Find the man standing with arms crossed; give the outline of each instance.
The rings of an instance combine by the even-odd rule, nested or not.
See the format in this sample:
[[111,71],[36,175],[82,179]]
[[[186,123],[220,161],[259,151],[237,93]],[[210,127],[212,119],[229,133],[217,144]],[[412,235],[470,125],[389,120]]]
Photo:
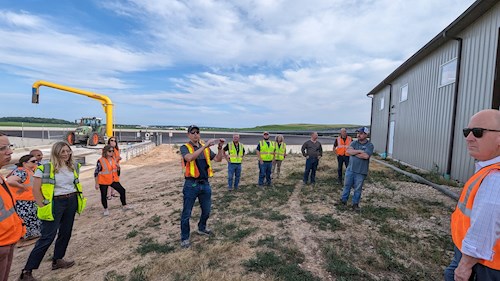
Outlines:
[[264,184],[264,177],[266,180],[266,185],[271,187],[271,181],[272,163],[275,157],[275,143],[269,140],[269,134],[267,131],[263,133],[263,140],[259,141],[256,151],[257,157],[259,161],[259,177],[258,184],[261,188]]
[[451,217],[451,233],[455,248],[455,255],[450,265],[445,271],[445,281],[454,280],[458,281],[475,280],[500,280],[500,140],[500,111],[492,109],[483,110],[472,116],[467,128],[463,129],[463,134],[466,139],[468,153],[477,161],[475,165],[475,173],[464,186],[456,208]]
[[[201,235],[210,235],[211,231],[206,226],[211,210],[211,187],[209,183],[208,178],[213,176],[211,160],[219,162],[223,159],[223,147],[224,139],[211,139],[204,143],[200,139],[200,131],[199,127],[195,125],[188,126],[187,135],[190,141],[181,147],[180,150],[182,156],[185,172],[184,170],[185,181],[183,189],[183,208],[181,216],[181,248],[190,248],[190,225],[189,223],[193,206],[197,197],[201,208],[201,213],[197,233]],[[210,150],[210,147],[218,142],[218,153],[216,154]]]
[[303,184],[307,184],[310,178],[310,183],[314,185],[315,183],[315,177],[320,158],[322,157],[322,147],[321,143],[317,140],[318,136],[317,132],[313,132],[311,135],[311,139],[305,142],[302,146],[301,151],[304,157],[306,157],[306,162],[304,174],[303,179]]
[[[233,141],[227,144],[224,148],[224,155],[228,163],[228,189],[229,191],[233,190],[233,176],[234,178],[234,190],[238,189],[242,168],[242,160],[244,156],[245,152],[243,144],[239,142],[240,137],[239,134],[233,134]],[[225,154],[226,150],[228,153],[228,155]]]
[[374,146],[368,139],[369,130],[366,126],[356,130],[357,134],[357,140],[352,142],[347,151],[350,156],[350,163],[346,170],[345,181],[340,203],[345,206],[349,197],[351,188],[354,187],[354,192],[352,200],[352,208],[355,212],[360,210],[359,205],[364,181],[368,173],[369,164],[369,160],[374,150]]
[[350,145],[352,141],[352,137],[348,136],[345,128],[340,129],[340,136],[337,137],[334,142],[334,147],[333,152],[337,155],[338,167],[338,183],[343,186],[343,164],[347,168],[349,164],[349,154],[347,153],[347,149]]

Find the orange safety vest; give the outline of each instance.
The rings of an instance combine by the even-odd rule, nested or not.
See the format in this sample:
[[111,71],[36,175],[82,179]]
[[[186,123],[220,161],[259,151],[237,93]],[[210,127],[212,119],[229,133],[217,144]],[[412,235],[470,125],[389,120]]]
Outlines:
[[[461,250],[462,246],[462,242],[465,237],[470,226],[470,219],[475,197],[480,186],[485,177],[491,172],[496,170],[500,170],[500,163],[496,163],[482,168],[477,172],[468,180],[463,189],[456,208],[451,217],[451,229],[452,239],[457,248]],[[496,270],[500,270],[500,239],[497,240],[492,250],[496,253],[493,257],[493,261],[484,260],[480,260],[479,263]]]
[[[183,159],[182,157],[184,173],[185,177],[199,178],[200,174],[198,168],[196,164],[196,159],[192,161],[188,162]],[[204,152],[205,157],[208,167],[208,176],[211,177],[213,176],[213,172],[210,159],[210,148],[205,148],[203,154]],[[190,143],[185,143],[186,147],[187,147],[190,154],[194,153],[194,148],[192,144]],[[200,142],[202,146],[204,144]]]
[[99,160],[99,161],[101,165],[101,170],[98,174],[97,179],[98,184],[103,185],[110,185],[114,182],[119,182],[119,177],[117,171],[117,166],[116,162],[114,158],[111,158],[111,163],[107,158],[103,157],[102,156]]
[[335,148],[336,150],[336,154],[340,156],[348,156],[350,155],[346,152],[348,147],[349,147],[351,142],[352,142],[352,138],[349,136],[346,137],[345,141],[343,140],[341,136],[340,135],[337,139],[337,147]]
[[20,167],[19,170],[23,170],[27,172],[27,176],[26,180],[22,183],[24,185],[25,189],[14,188],[16,191],[16,199],[18,200],[33,201],[35,200],[33,193],[33,178],[34,172],[28,169],[23,168],[25,167]]
[[3,182],[0,187],[0,197],[2,209],[0,209],[0,246],[4,246],[11,245],[17,242],[22,237],[23,237],[26,231],[22,220],[17,214],[14,206],[16,200],[13,196],[12,188],[8,184],[4,177],[0,175],[0,177]]
[[115,147],[113,148],[114,150],[113,157],[116,161],[118,164],[120,161],[120,150]]

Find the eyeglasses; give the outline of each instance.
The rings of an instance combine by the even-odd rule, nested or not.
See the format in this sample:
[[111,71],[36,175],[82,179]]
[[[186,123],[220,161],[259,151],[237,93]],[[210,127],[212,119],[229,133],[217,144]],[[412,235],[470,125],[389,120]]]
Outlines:
[[193,130],[189,133],[192,134],[200,134],[200,131],[198,130]]
[[464,137],[468,137],[468,135],[472,132],[474,137],[479,138],[481,138],[483,135],[484,131],[499,132],[500,132],[500,130],[496,130],[481,128],[464,128],[463,131]]
[[109,150],[106,152],[112,152],[113,154],[114,150]]
[[14,146],[13,144],[9,144],[9,145],[0,146],[0,151],[4,151],[8,149],[12,149]]
[[63,154],[72,154],[72,151],[70,150],[61,150],[60,154],[62,155]]
[[112,139],[108,140],[111,142],[116,142],[116,140]]
[[29,161],[26,161],[32,163],[37,163],[37,160],[33,160]]
[[264,133],[263,135],[270,135],[268,133]]

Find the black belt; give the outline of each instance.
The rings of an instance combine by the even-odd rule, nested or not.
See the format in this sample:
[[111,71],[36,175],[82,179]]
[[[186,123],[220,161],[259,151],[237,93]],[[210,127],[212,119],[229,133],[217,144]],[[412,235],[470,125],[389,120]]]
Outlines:
[[66,199],[71,197],[77,194],[77,192],[75,192],[71,193],[62,195],[54,196],[53,197],[54,200],[61,199]]
[[189,178],[185,178],[186,181],[190,181],[198,184],[203,184],[208,183],[208,179],[203,179]]

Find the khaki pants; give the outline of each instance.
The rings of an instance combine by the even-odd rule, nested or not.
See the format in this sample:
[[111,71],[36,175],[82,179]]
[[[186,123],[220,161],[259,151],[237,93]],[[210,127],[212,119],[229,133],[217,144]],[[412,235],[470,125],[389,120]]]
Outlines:
[[11,244],[13,245],[1,246],[0,247],[0,281],[7,281],[9,276],[11,266],[13,258],[14,248],[15,244]]

